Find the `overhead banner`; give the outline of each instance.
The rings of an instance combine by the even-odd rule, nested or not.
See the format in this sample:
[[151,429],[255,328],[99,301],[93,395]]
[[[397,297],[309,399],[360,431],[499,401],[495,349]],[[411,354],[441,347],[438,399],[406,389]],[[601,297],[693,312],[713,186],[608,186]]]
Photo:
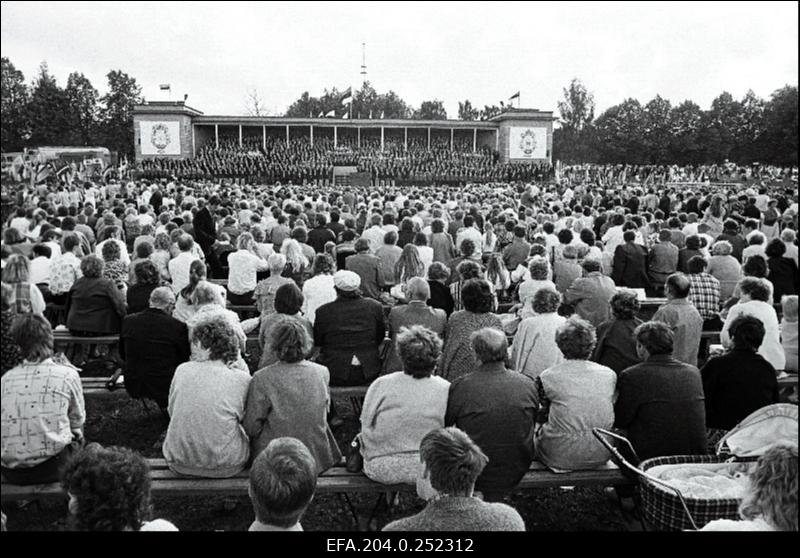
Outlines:
[[509,159],[547,159],[547,129],[543,127],[510,127],[509,146]]
[[140,128],[141,150],[142,155],[181,155],[180,136],[180,123],[176,121],[166,121],[162,122],[152,121],[140,121]]

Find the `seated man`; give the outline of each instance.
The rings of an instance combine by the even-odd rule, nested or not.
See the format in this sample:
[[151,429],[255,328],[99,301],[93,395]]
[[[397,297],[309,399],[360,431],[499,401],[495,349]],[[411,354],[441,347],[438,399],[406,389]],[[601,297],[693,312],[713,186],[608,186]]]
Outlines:
[[602,273],[601,261],[593,259],[584,259],[581,265],[583,269],[583,277],[574,280],[574,281],[564,294],[564,303],[575,305],[575,312],[582,318],[590,322],[593,326],[597,327],[611,317],[611,308],[610,301],[617,291],[613,280]]
[[483,492],[487,501],[498,500],[517,485],[527,471],[533,458],[533,439],[536,411],[538,407],[536,388],[532,378],[506,369],[504,364],[508,349],[507,340],[504,333],[496,329],[484,328],[472,334],[471,343],[479,364],[474,371],[453,381],[450,388],[444,425],[458,427],[469,435],[489,458],[490,462],[477,481],[477,489]]
[[169,287],[159,287],[152,291],[149,300],[149,308],[141,312],[129,315],[123,321],[119,348],[121,357],[125,360],[123,367],[126,391],[134,398],[146,397],[154,400],[162,410],[167,407],[170,387],[177,366],[189,360],[190,350],[187,325],[171,316],[175,305],[175,296]]
[[23,485],[53,482],[58,480],[59,470],[71,454],[82,446],[84,421],[86,417],[81,382],[76,369],[67,362],[63,364],[53,359],[53,336],[50,323],[42,316],[29,313],[17,317],[12,330],[14,341],[20,349],[24,362],[5,373],[0,380],[0,392],[2,396],[2,475],[9,483]]
[[425,477],[439,494],[437,498],[432,499],[422,511],[410,517],[394,521],[385,526],[383,531],[525,531],[524,519],[515,510],[504,503],[485,503],[473,495],[476,481],[486,466],[488,458],[466,433],[454,427],[433,430],[425,436],[420,445],[420,456],[425,468]]
[[706,425],[703,386],[698,368],[673,358],[674,333],[671,328],[662,322],[652,321],[638,326],[634,332],[637,344],[637,353],[643,362],[621,371],[617,383],[618,396],[615,406],[615,427],[627,430],[627,436],[640,459],[672,455],[694,455],[706,453]]
[[255,513],[255,520],[247,530],[251,531],[303,531],[300,520],[314,496],[317,480],[317,466],[314,458],[305,445],[295,438],[282,437],[272,440],[254,460],[249,473],[250,482],[248,491]]
[[672,356],[676,359],[692,366],[697,366],[699,349],[703,327],[703,319],[697,309],[692,303],[689,298],[691,283],[687,276],[682,273],[676,273],[669,276],[665,284],[665,290],[668,301],[656,311],[652,320],[667,323],[674,333],[674,349]]

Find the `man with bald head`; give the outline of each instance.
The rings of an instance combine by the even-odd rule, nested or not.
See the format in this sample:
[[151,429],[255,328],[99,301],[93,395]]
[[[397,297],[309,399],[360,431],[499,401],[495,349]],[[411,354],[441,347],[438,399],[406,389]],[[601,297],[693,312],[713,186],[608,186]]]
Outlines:
[[[421,325],[433,331],[443,340],[447,321],[447,316],[444,310],[430,307],[427,302],[430,297],[430,288],[428,282],[420,277],[414,277],[407,282],[405,294],[409,304],[392,307],[389,317],[389,331],[394,348],[397,335],[403,327],[410,327],[414,325]],[[385,366],[387,372],[402,371],[402,364],[395,350],[393,349]]]
[[180,364],[189,360],[190,350],[187,325],[172,317],[176,299],[170,287],[158,287],[152,291],[149,301],[149,307],[141,312],[126,316],[123,322],[120,337],[120,354],[124,361],[123,369],[126,391],[134,398],[151,398],[163,409],[167,408],[169,390],[176,367]]
[[482,492],[486,501],[498,501],[516,486],[527,471],[533,458],[533,438],[536,412],[538,407],[535,383],[530,377],[507,369],[505,363],[508,347],[505,333],[495,328],[483,328],[472,334],[471,341],[478,363],[474,371],[453,381],[450,387],[445,420],[445,426],[455,426],[467,433],[489,458],[489,463],[477,480],[476,489]]
[[703,326],[703,319],[696,308],[689,299],[691,283],[687,276],[682,273],[674,273],[667,278],[665,285],[665,291],[668,301],[653,316],[652,321],[661,321],[670,326],[674,334],[674,346],[672,356],[677,360],[696,367]]

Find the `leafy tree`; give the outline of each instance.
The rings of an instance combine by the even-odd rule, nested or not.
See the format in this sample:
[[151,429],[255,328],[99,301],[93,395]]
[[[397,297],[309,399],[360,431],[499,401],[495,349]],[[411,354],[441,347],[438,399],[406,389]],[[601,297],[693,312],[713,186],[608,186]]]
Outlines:
[[737,132],[741,117],[741,104],[733,98],[729,92],[724,92],[713,100],[710,111],[706,112],[701,140],[707,151],[707,160],[712,161],[721,161],[729,159],[736,144]]
[[476,108],[474,108],[469,100],[465,100],[464,102],[459,102],[459,106],[458,117],[461,120],[466,120],[470,121],[477,120],[480,115],[480,111]]
[[359,118],[380,117],[380,106],[379,108],[380,97],[377,92],[368,81],[365,81],[360,89],[355,91],[353,98],[353,102],[352,113],[354,118]]
[[135,105],[142,103],[141,90],[135,79],[120,70],[112,70],[107,75],[109,92],[101,98],[103,105],[100,119],[104,133],[104,146],[113,151],[117,151],[120,156],[125,155],[132,157],[134,153],[133,109]]
[[445,120],[448,118],[442,101],[437,99],[432,101],[423,101],[419,109],[414,112],[413,118],[423,120]]
[[672,107],[669,101],[658,95],[643,107],[642,122],[644,127],[642,131],[643,148],[649,163],[656,164],[668,164],[672,162],[669,150],[670,142],[671,124],[670,120]]
[[593,95],[579,79],[573,78],[568,87],[563,89],[564,100],[558,102],[558,110],[561,116],[560,119],[562,126],[565,130],[576,132],[580,132],[593,121],[594,117],[595,104]]
[[798,86],[786,86],[773,92],[770,99],[764,107],[764,131],[759,142],[763,153],[769,154],[763,159],[767,162],[784,165],[798,165]]
[[638,100],[630,98],[618,105],[611,107],[599,116],[595,122],[596,140],[596,146],[601,156],[603,161],[626,163],[645,163],[645,158],[642,148],[642,135],[644,111]]
[[98,109],[97,105],[99,94],[88,79],[82,73],[74,72],[69,75],[65,92],[68,104],[68,115],[69,129],[66,142],[70,145],[82,145],[87,146],[96,143],[95,135],[98,115]]
[[[394,91],[391,90],[387,93],[379,96],[380,113],[384,118],[405,119],[409,117],[411,110],[409,107]],[[378,117],[377,112],[375,117]]]
[[480,120],[485,121],[504,112],[503,108],[499,106],[495,105],[485,105],[483,110],[480,111],[479,116]]
[[1,100],[0,111],[2,115],[0,126],[2,137],[2,148],[4,152],[21,150],[24,144],[26,135],[31,132],[27,129],[26,108],[29,101],[29,91],[24,82],[24,76],[21,71],[17,70],[8,58],[2,56],[1,63],[1,73],[0,94]]
[[65,90],[58,86],[55,79],[49,72],[48,65],[44,62],[40,65],[39,72],[32,85],[30,101],[27,105],[26,116],[31,131],[27,143],[34,146],[61,145],[68,143],[70,127],[68,115],[69,111],[69,103]]
[[739,121],[735,133],[735,146],[732,152],[732,159],[747,163],[753,162],[761,158],[758,141],[764,130],[764,119],[765,101],[749,90],[740,103]]
[[703,122],[703,112],[699,106],[691,100],[687,100],[673,108],[669,117],[670,126],[669,141],[669,150],[671,160],[679,164],[695,164],[703,162],[704,153],[700,140],[701,127]]

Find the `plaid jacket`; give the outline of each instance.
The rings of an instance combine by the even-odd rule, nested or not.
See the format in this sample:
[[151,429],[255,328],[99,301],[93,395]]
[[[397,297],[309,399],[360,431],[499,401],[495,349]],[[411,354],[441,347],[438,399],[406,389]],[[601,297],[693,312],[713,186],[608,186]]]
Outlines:
[[690,287],[689,298],[704,320],[712,318],[720,311],[720,281],[708,273],[704,272],[699,274],[688,274],[687,276],[690,282]]

